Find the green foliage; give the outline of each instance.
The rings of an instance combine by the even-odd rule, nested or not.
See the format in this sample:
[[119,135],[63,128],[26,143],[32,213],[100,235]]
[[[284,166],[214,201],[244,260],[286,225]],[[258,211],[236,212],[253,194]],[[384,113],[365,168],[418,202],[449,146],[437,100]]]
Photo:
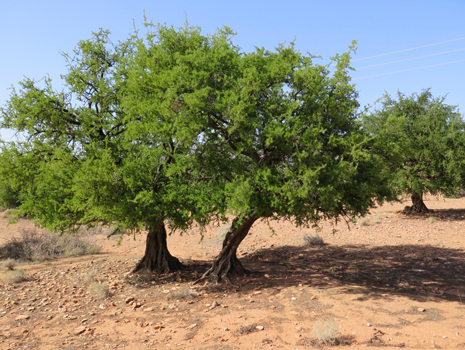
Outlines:
[[[210,65],[195,67],[204,78],[203,88],[204,94],[195,100],[182,99],[181,111],[200,115],[191,122],[199,122],[204,131],[196,149],[196,159],[211,176],[221,173],[226,182],[224,189],[226,209],[241,216],[286,218],[294,220],[297,225],[314,223],[322,219],[336,219],[342,216],[350,216],[367,213],[367,209],[391,196],[376,168],[376,160],[368,151],[368,138],[360,132],[360,127],[357,121],[357,93],[348,76],[350,53],[335,57],[336,72],[331,73],[327,66],[313,64],[311,56],[303,55],[295,49],[293,44],[278,46],[274,52],[259,48],[248,54],[240,53],[230,42],[226,41],[217,54],[213,53]],[[214,58],[218,56],[225,58],[215,65]],[[216,166],[212,172],[212,158]],[[221,52],[227,49],[228,55]]]
[[389,198],[391,194],[378,167],[378,159],[371,154],[369,137],[359,130],[357,93],[348,75],[351,51],[333,58],[336,67],[333,73],[327,66],[314,64],[311,56],[302,54],[292,45],[279,45],[273,52],[260,48],[250,53],[242,53],[232,42],[234,33],[226,27],[207,37],[196,27],[175,28],[147,23],[148,35],[141,39],[137,33],[123,43],[111,43],[107,30],[98,32],[90,39],[79,42],[73,56],[64,55],[68,63],[68,73],[62,76],[65,83],[65,92],[56,92],[48,78],[38,82],[28,79],[21,82],[19,90],[13,89],[9,100],[1,112],[2,126],[23,132],[28,142],[6,144],[1,152],[5,166],[0,172],[0,177],[19,193],[21,212],[35,218],[40,225],[59,231],[75,229],[81,225],[115,224],[124,229],[136,231],[159,224],[168,219],[174,228],[187,228],[194,220],[204,225],[214,218],[224,219],[227,212],[240,216],[293,219],[297,225],[313,224],[322,219],[335,219],[366,214],[370,207]]
[[7,182],[2,183],[4,184],[0,184],[0,209],[8,209],[17,208],[20,204],[21,203],[19,197],[19,191],[14,190]]
[[398,99],[396,100],[387,95],[383,99],[381,108],[363,117],[364,128],[375,138],[374,151],[383,159],[385,167],[381,168],[389,175],[392,185],[401,193],[412,195],[416,194],[420,196],[425,193],[437,194],[441,193],[450,195],[458,192],[465,180],[465,124],[460,114],[455,107],[444,103],[445,98],[434,98],[428,89],[419,94],[408,96],[398,93]]

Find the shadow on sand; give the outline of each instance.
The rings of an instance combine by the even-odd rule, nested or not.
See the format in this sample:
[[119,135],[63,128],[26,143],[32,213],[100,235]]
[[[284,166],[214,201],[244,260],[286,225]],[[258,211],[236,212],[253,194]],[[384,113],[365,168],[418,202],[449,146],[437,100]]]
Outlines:
[[[335,246],[326,245],[318,247],[286,246],[260,250],[242,260],[244,267],[251,271],[251,275],[234,280],[243,292],[260,288],[285,287],[303,285],[326,289],[336,289],[340,292],[364,293],[366,299],[383,298],[382,294],[402,295],[418,301],[435,300],[443,300],[465,302],[465,280],[462,275],[465,270],[465,252],[460,249],[450,249],[430,246],[412,245],[405,245],[370,247],[359,245]],[[187,267],[182,273],[182,280],[187,281],[195,281],[209,266],[208,262],[192,261],[187,263]]]

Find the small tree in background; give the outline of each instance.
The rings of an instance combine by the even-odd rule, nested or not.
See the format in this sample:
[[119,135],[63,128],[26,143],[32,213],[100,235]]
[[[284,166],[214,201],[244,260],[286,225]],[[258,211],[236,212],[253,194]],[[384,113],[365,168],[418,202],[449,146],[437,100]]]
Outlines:
[[428,89],[419,94],[414,94],[406,96],[399,92],[396,100],[387,95],[383,98],[381,108],[363,117],[364,128],[375,137],[374,152],[384,160],[384,170],[389,177],[392,185],[398,192],[409,195],[412,201],[412,211],[422,213],[429,211],[423,201],[423,195],[427,193],[452,195],[457,193],[464,183],[465,175],[465,124],[456,107],[445,104],[443,97],[434,98]]

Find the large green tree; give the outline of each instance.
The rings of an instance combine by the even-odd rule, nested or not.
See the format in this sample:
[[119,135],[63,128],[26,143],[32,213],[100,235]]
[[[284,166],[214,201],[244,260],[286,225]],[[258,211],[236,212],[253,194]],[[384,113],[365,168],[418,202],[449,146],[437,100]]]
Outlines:
[[242,275],[245,271],[236,255],[237,249],[255,221],[262,218],[291,220],[297,225],[314,225],[323,219],[336,220],[366,214],[370,208],[388,198],[391,194],[377,168],[376,159],[368,152],[369,140],[359,130],[357,92],[349,80],[349,52],[333,58],[334,70],[314,63],[312,57],[302,54],[291,45],[279,45],[274,52],[260,48],[249,54],[244,54],[233,64],[232,77],[227,75],[219,81],[230,80],[234,82],[227,94],[209,94],[213,107],[205,115],[206,123],[209,127],[205,144],[221,144],[229,156],[220,160],[232,165],[226,188],[227,208],[236,215],[223,243],[223,248],[210,269],[204,274],[203,279],[212,282],[227,280],[232,275]]
[[[173,224],[184,227],[192,221],[192,207],[188,189],[196,190],[196,186],[186,186],[186,181],[180,182],[180,175],[185,167],[179,157],[185,157],[190,148],[179,142],[166,128],[173,125],[160,119],[154,128],[133,114],[129,114],[123,102],[129,70],[134,63],[134,54],[140,42],[136,35],[124,42],[116,44],[110,42],[108,31],[99,31],[89,40],[81,41],[72,55],[65,55],[68,65],[68,72],[63,76],[65,89],[62,93],[53,89],[51,81],[47,78],[38,83],[28,78],[21,83],[19,90],[13,89],[10,99],[2,110],[2,126],[14,129],[23,134],[25,141],[5,144],[2,153],[3,166],[1,176],[12,188],[20,191],[23,201],[20,207],[22,213],[36,219],[38,224],[62,232],[84,225],[108,224],[117,225],[125,232],[148,230],[145,255],[134,270],[145,268],[163,273],[177,270],[182,267],[178,259],[169,254],[166,242],[165,220],[170,219]],[[173,109],[167,108],[162,113],[176,114]]]
[[427,193],[434,194],[456,194],[459,189],[463,188],[465,176],[465,122],[456,107],[446,104],[443,97],[434,98],[429,89],[421,93],[407,96],[399,92],[396,99],[386,95],[381,103],[381,107],[371,113],[367,113],[363,119],[364,128],[374,137],[374,152],[383,159],[384,163],[383,171],[387,174],[393,187],[399,192],[410,196],[412,201],[412,210],[419,213],[428,212],[427,208],[423,201],[423,195]]
[[2,114],[4,126],[26,132],[31,142],[27,147],[10,145],[13,151],[21,155],[21,165],[26,164],[24,183],[26,200],[21,207],[28,210],[44,224],[60,229],[73,227],[77,224],[116,223],[125,230],[148,230],[146,254],[137,267],[166,272],[180,268],[179,261],[167,251],[165,222],[168,218],[173,227],[185,228],[195,221],[203,225],[214,218],[224,219],[228,213],[234,216],[231,228],[226,235],[222,250],[202,279],[213,283],[229,280],[231,276],[244,274],[245,270],[237,257],[237,248],[258,219],[290,219],[297,225],[313,225],[324,219],[350,218],[367,213],[369,208],[391,196],[382,173],[378,171],[377,158],[369,152],[370,138],[363,133],[357,120],[357,93],[348,76],[350,53],[334,57],[332,66],[315,64],[311,55],[302,55],[293,45],[280,45],[273,52],[260,48],[245,54],[231,42],[234,34],[229,28],[222,28],[212,35],[203,35],[197,27],[174,28],[149,24],[146,38],[135,36],[123,43],[112,46],[106,33],[101,33],[89,41],[80,42],[76,58],[70,58],[70,69],[65,78],[70,93],[56,93],[45,80],[45,88],[38,88],[32,81],[26,80],[20,92],[14,92]]
[[163,41],[155,36],[144,45],[143,58],[136,60],[135,74],[128,92],[139,115],[159,121],[159,105],[167,105],[176,110],[179,122],[187,123],[198,135],[189,154],[191,166],[206,179],[217,179],[217,191],[222,191],[224,201],[215,203],[216,212],[235,216],[224,240],[222,250],[202,279],[212,283],[230,280],[230,276],[243,275],[246,271],[237,257],[237,249],[255,222],[260,219],[290,219],[297,225],[313,225],[324,219],[350,218],[364,214],[377,203],[392,197],[382,173],[378,171],[377,159],[368,152],[371,140],[361,132],[358,120],[357,93],[349,78],[349,53],[334,57],[332,68],[314,63],[311,56],[302,54],[292,45],[279,45],[274,52],[259,48],[250,53],[242,53],[232,42],[233,33],[225,27],[220,36],[202,36],[198,30],[178,31],[164,28],[172,41]]

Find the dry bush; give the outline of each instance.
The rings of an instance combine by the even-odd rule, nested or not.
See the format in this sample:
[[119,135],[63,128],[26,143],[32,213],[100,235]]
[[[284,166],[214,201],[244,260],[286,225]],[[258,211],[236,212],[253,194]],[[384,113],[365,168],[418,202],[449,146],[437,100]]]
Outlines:
[[87,290],[88,290],[89,294],[96,299],[100,300],[108,298],[110,296],[110,292],[108,287],[107,285],[103,283],[99,283],[94,281],[95,282],[91,282]]
[[354,336],[342,335],[340,334],[340,330],[337,322],[332,319],[329,319],[324,322],[320,320],[314,326],[312,332],[314,338],[305,338],[301,340],[298,344],[299,345],[307,347],[337,346],[339,345],[344,346],[351,345],[354,341]]
[[6,244],[0,248],[0,258],[7,258],[25,260],[40,261],[57,258],[79,256],[100,253],[100,247],[86,238],[75,235],[61,235],[46,231],[42,233],[38,233],[36,229],[29,230],[25,229],[21,230],[21,239],[13,238]]
[[324,245],[324,241],[322,237],[317,234],[316,235],[306,234],[304,237],[304,239],[305,245],[310,246],[320,246]]
[[339,345],[340,330],[338,324],[333,319],[329,319],[325,321],[317,321],[312,330],[312,332],[318,343],[325,345]]
[[3,268],[9,271],[14,270],[17,264],[17,262],[13,259],[5,259],[1,264],[2,268]]
[[3,276],[1,277],[1,281],[6,284],[14,284],[22,282],[29,280],[28,279],[23,269],[13,269],[5,272]]

